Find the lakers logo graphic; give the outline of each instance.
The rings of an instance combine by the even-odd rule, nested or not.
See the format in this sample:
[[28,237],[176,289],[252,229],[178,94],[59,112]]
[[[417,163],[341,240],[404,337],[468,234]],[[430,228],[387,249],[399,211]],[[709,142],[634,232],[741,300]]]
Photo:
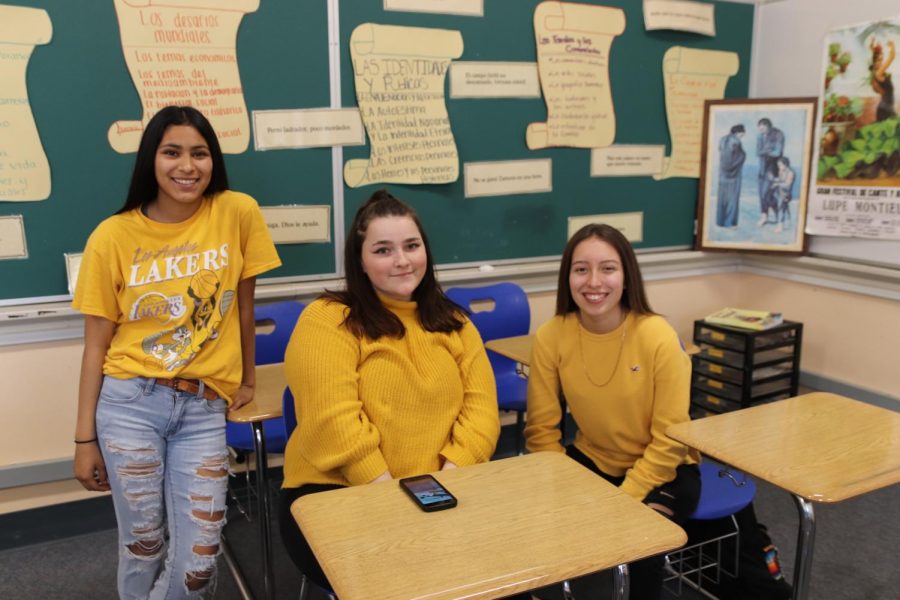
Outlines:
[[183,315],[186,311],[182,295],[168,297],[158,292],[150,292],[140,296],[133,304],[128,318],[133,321],[145,319],[153,319],[161,324],[165,324]]

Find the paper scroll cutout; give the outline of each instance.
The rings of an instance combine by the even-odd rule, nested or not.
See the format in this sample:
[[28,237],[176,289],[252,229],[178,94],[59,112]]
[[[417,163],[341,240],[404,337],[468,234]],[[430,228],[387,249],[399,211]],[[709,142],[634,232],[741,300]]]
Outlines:
[[0,201],[39,201],[49,197],[51,189],[50,166],[42,145],[31,108],[26,85],[26,73],[28,62],[35,46],[49,43],[52,36],[52,25],[47,12],[41,9],[0,5]]
[[695,49],[675,46],[668,49],[663,58],[663,73],[667,116],[672,147],[672,155],[666,158],[663,174],[653,177],[658,180],[674,177],[699,178],[700,170],[704,104],[705,99],[722,99],[728,78],[738,72],[739,58],[736,53],[730,52]]
[[615,137],[615,116],[609,79],[609,50],[614,37],[622,33],[625,27],[625,16],[622,9],[551,1],[546,1],[535,7],[534,22],[540,80],[547,107],[548,121],[528,124],[525,141],[531,150],[554,146],[591,148],[611,145]]
[[109,144],[119,153],[136,152],[145,125],[158,110],[169,105],[190,105],[202,111],[215,128],[223,153],[241,153],[247,149],[250,138],[250,126],[237,64],[236,43],[237,31],[244,14],[256,12],[260,0],[114,0],[120,28],[122,48],[128,69],[137,89],[143,108],[142,121],[114,121],[108,132]]
[[463,49],[462,36],[458,31],[372,24],[368,23],[359,26],[351,33],[350,48],[358,106],[370,140],[371,156],[367,159],[348,160],[344,167],[344,180],[350,188],[381,182],[416,184],[448,183],[457,180],[459,172],[458,152],[450,126],[444,95],[444,80],[452,59],[461,56]]

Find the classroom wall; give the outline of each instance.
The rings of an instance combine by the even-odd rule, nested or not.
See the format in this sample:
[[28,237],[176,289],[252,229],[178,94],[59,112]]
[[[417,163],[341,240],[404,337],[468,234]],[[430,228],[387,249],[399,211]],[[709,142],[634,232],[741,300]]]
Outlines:
[[[817,96],[820,92],[823,70],[822,62],[824,34],[829,30],[848,25],[900,16],[900,5],[894,0],[789,0],[763,4],[757,8],[757,19],[752,64],[750,95],[756,98]],[[900,240],[872,240],[824,236],[812,236],[809,251],[824,256],[860,260],[900,267]],[[896,63],[893,72],[898,72]]]
[[[896,318],[899,302],[751,273],[728,272],[710,275],[648,281],[648,294],[653,307],[668,318],[683,339],[691,339],[693,321],[718,308],[729,305],[782,310],[787,318],[804,322],[801,369],[805,373],[841,382],[897,399],[897,407],[900,411],[900,383],[895,374],[894,356],[900,355],[900,320]],[[4,405],[4,422],[10,423],[0,441],[0,468],[19,464],[65,460],[71,458],[81,341],[65,341],[0,348],[0,380],[4,381]],[[79,490],[76,482],[68,481],[0,490],[0,514],[33,507],[69,501],[92,496]],[[531,294],[532,330],[553,316],[556,293],[546,291]]]
[[[732,272],[650,281],[647,288],[654,308],[667,316],[683,339],[690,340],[693,320],[723,306],[732,305],[783,311],[787,318],[802,321],[805,327],[801,364],[802,372],[895,398],[900,411],[900,385],[892,358],[900,354],[900,302],[816,285],[750,273]],[[65,460],[71,458],[81,341],[75,340],[0,347],[0,375],[3,385],[4,436],[0,437],[0,467]],[[757,17],[751,95],[757,97],[816,95],[820,72],[821,34],[832,26],[900,14],[893,0],[856,0],[850,4],[830,0],[793,0],[760,5]],[[72,480],[0,490],[0,513],[90,497]],[[534,328],[552,316],[555,298],[554,292],[531,293]],[[812,250],[825,248],[837,238],[813,239]],[[842,246],[831,254],[853,258],[854,239],[849,250]],[[877,249],[894,247],[891,242],[867,242]]]

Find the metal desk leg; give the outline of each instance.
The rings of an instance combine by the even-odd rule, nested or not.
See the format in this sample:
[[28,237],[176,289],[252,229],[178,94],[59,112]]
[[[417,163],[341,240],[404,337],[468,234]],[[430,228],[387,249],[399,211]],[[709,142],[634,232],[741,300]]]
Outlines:
[[813,555],[815,532],[815,517],[812,502],[793,494],[792,495],[799,511],[799,529],[794,569],[793,588],[793,600],[807,600],[809,591],[809,582]]
[[619,564],[613,571],[614,593],[613,597],[617,600],[628,600],[630,593],[628,564]]
[[240,568],[232,553],[224,532],[221,534],[222,552],[227,567],[234,581],[243,600],[253,600],[253,596]]
[[275,596],[274,583],[274,575],[272,559],[271,520],[271,505],[269,490],[267,457],[263,425],[262,421],[252,422],[254,437],[253,441],[256,458],[257,484],[258,499],[260,503],[259,520],[259,528],[264,584],[264,597],[268,600],[274,600]]

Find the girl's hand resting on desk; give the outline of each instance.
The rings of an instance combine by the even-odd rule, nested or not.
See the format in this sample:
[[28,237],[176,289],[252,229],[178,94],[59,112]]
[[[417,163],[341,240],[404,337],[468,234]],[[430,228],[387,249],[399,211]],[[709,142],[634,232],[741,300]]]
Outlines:
[[453,462],[449,460],[445,460],[445,461],[441,469],[442,470],[454,469],[458,468],[458,465],[457,465]]
[[660,504],[651,502],[647,504],[648,507],[653,509],[665,516],[669,517],[673,516],[673,511],[667,507]]
[[97,442],[76,444],[74,463],[74,475],[84,488],[90,491],[108,491],[110,487],[108,480],[106,468]]
[[389,481],[393,479],[390,472],[386,471],[371,481],[370,483],[375,483],[385,481]]
[[253,386],[242,384],[232,401],[229,411],[230,412],[234,411],[243,406],[253,401],[254,397],[255,389]]

